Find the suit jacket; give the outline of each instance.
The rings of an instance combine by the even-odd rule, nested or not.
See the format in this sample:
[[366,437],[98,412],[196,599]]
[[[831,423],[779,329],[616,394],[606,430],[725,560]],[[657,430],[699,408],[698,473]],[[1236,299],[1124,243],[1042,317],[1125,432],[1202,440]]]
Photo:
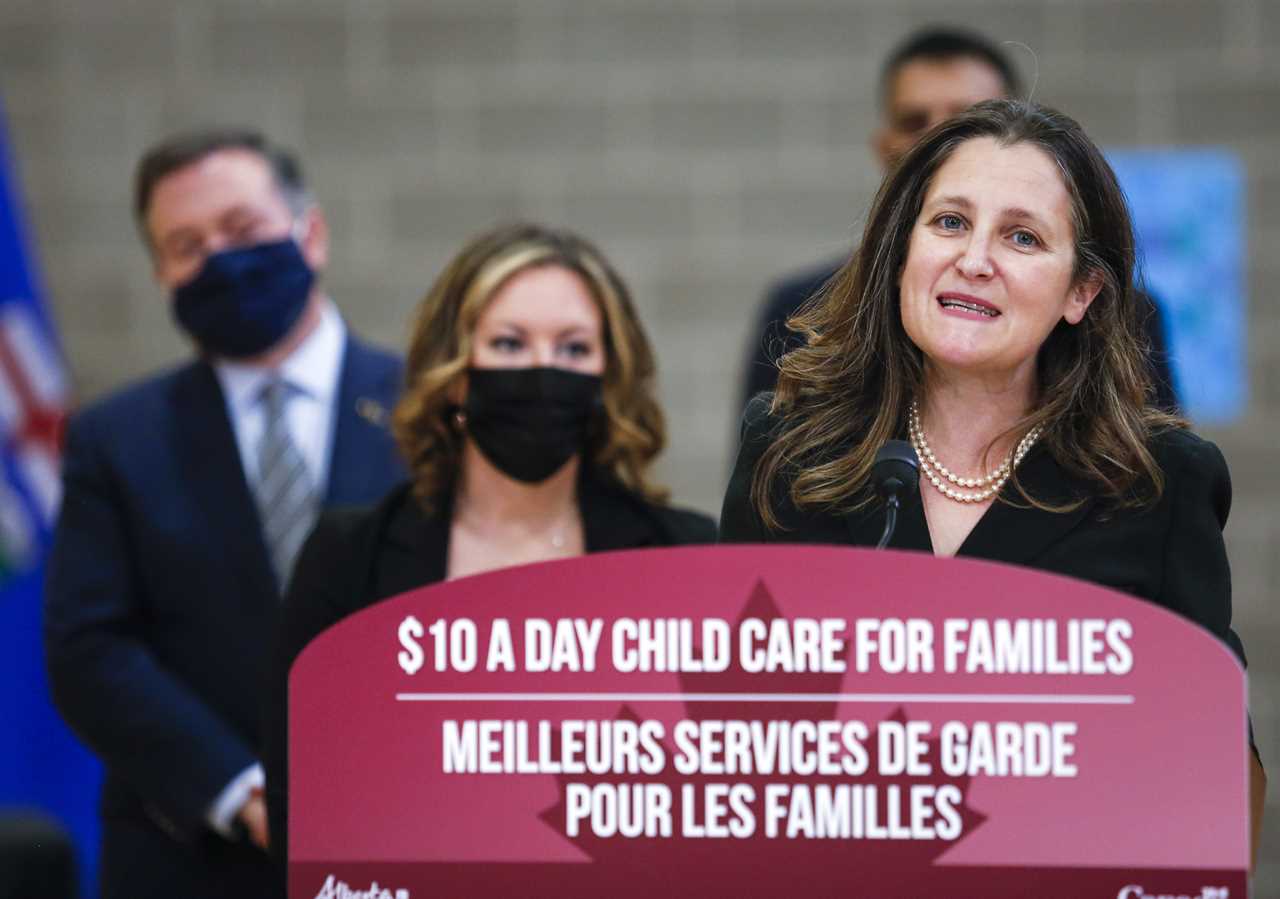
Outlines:
[[[1043,446],[1034,447],[1017,469],[1017,477],[1031,495],[1054,506],[1082,498],[1084,502],[1071,512],[1053,513],[1027,506],[1008,485],[961,544],[957,555],[1027,566],[1101,584],[1156,603],[1197,622],[1223,640],[1244,661],[1240,640],[1232,630],[1230,572],[1222,533],[1231,503],[1231,485],[1225,461],[1216,446],[1184,430],[1171,430],[1155,437],[1150,447],[1166,479],[1159,501],[1140,509],[1111,509],[1097,497],[1095,489],[1060,466]],[[720,527],[721,542],[790,542],[876,546],[884,526],[884,504],[877,502],[847,514],[796,508],[788,498],[786,485],[779,484],[772,501],[785,530],[768,532],[749,498],[752,474],[777,425],[768,413],[769,397],[763,394],[750,402],[744,421],[742,443],[723,505]],[[890,548],[932,552],[932,544],[919,498],[902,508]]]
[[[785,323],[807,300],[819,293],[844,264],[844,260],[837,260],[777,282],[771,287],[761,308],[757,322],[750,333],[746,367],[743,377],[744,392],[741,396],[742,406],[757,393],[774,390],[778,378],[777,359],[802,343],[800,337],[786,328]],[[1176,411],[1179,407],[1167,350],[1164,325],[1159,306],[1151,296],[1140,291],[1138,296],[1145,334],[1149,347],[1149,357],[1156,394],[1155,403],[1159,408]]]
[[[260,689],[281,600],[216,373],[206,361],[196,361],[133,386],[84,410],[70,422],[64,457],[64,497],[46,583],[44,636],[53,696],[64,718],[105,763],[102,883],[104,896],[271,896],[270,868],[261,850],[214,835],[204,820],[211,803],[235,776],[258,760]],[[348,504],[375,499],[404,476],[382,413],[394,402],[400,383],[400,362],[348,337],[340,376],[326,505]]]
[[[433,504],[433,514],[426,514],[405,483],[371,510],[349,510],[324,516],[301,553],[289,592],[273,659],[264,718],[264,753],[272,853],[283,865],[287,851],[287,676],[294,661],[311,640],[341,619],[376,602],[445,579],[452,508],[448,493]],[[651,504],[607,476],[584,469],[577,489],[587,552],[716,542],[716,526],[710,517],[695,512]]]

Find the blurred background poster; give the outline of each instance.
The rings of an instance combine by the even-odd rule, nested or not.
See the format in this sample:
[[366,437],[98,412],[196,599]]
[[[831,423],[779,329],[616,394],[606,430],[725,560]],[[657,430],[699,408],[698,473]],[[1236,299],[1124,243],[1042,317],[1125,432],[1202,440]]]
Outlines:
[[1244,272],[1245,234],[1244,171],[1239,159],[1228,151],[1209,148],[1160,148],[1111,152],[1107,154],[1130,201],[1139,243],[1141,274],[1163,313],[1175,384],[1186,414],[1200,425],[1227,425],[1241,417],[1248,401],[1248,382]]

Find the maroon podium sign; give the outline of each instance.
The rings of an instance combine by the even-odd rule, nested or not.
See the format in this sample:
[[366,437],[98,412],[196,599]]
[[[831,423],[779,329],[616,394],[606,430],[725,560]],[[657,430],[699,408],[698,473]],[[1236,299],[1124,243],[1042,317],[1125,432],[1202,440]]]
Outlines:
[[1245,897],[1248,847],[1246,700],[1242,667],[1215,637],[1165,609],[1087,584],[1022,568],[908,553],[817,547],[738,546],[623,552],[516,568],[415,590],[362,611],[322,634],[300,655],[290,677],[289,896],[312,897],[774,895],[1053,897]]

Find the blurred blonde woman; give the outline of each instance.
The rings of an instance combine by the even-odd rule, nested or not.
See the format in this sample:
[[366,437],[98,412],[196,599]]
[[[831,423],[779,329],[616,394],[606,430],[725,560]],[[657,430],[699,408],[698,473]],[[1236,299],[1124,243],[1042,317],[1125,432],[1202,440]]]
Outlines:
[[509,566],[610,550],[714,542],[715,524],[708,516],[667,506],[665,492],[651,481],[648,469],[665,444],[664,417],[656,399],[654,355],[623,281],[596,248],[575,234],[529,224],[502,227],[472,240],[447,266],[422,303],[410,334],[404,393],[392,415],[392,426],[411,478],[375,507],[323,517],[301,554],[288,595],[272,676],[264,750],[273,853],[285,855],[286,687],[290,664],[312,638],[340,619],[379,600],[430,583]]

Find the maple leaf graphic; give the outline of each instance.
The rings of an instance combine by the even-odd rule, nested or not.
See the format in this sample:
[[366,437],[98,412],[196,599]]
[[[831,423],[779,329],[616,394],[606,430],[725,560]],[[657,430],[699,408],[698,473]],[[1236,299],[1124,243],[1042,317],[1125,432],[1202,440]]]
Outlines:
[[[926,874],[936,858],[985,821],[985,816],[969,807],[966,800],[955,808],[961,822],[959,839],[885,839],[834,837],[786,838],[785,819],[777,836],[766,836],[763,799],[767,783],[817,788],[856,784],[877,807],[876,818],[882,825],[888,818],[888,803],[896,788],[903,823],[910,820],[909,789],[914,785],[953,786],[967,797],[970,777],[949,777],[941,772],[937,737],[929,741],[925,758],[933,773],[924,777],[879,775],[877,727],[864,743],[870,760],[866,773],[857,777],[789,774],[682,775],[673,769],[671,743],[664,741],[667,763],[659,774],[557,775],[559,800],[539,817],[598,865],[607,866],[613,883],[625,883],[628,877],[651,883],[665,872],[688,893],[692,877],[714,894],[718,884],[751,882],[753,895],[784,895],[800,891],[815,894],[812,885],[803,885],[796,879],[806,872],[821,872],[821,892],[868,895],[890,886],[895,895],[910,895],[908,880]],[[568,784],[599,785],[666,784],[672,796],[672,837],[597,837],[585,821],[576,837],[565,835]],[[755,828],[749,838],[681,839],[682,787],[692,786],[695,821],[705,822],[704,787],[713,784],[746,784],[754,790]],[[726,672],[681,675],[684,693],[838,693],[845,675],[821,673],[749,674],[735,660]],[[736,719],[761,722],[835,719],[837,700],[811,703],[736,702],[729,699],[686,703],[687,718],[697,721]],[[751,616],[767,622],[783,616],[762,582],[752,592],[736,624]],[[618,720],[640,721],[632,707],[623,705],[614,717]],[[899,706],[888,720],[906,722],[906,711]],[[559,753],[559,735],[553,731],[554,753]]]

